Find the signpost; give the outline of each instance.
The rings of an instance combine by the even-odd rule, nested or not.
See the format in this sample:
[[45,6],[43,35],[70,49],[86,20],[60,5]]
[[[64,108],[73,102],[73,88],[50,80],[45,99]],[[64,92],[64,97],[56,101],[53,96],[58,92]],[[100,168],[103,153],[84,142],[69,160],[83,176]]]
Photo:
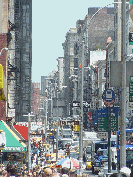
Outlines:
[[[114,129],[116,125],[116,119],[111,119],[111,110],[110,105],[112,105],[115,101],[115,96],[114,91],[110,89],[105,89],[107,90],[104,90],[102,97],[103,101],[106,106],[108,110],[108,115],[107,120],[108,118],[107,122],[108,134],[108,173],[111,173],[111,152],[110,150],[111,144],[110,140],[111,136],[111,129],[113,127]],[[112,126],[111,128],[111,123],[112,125]]]

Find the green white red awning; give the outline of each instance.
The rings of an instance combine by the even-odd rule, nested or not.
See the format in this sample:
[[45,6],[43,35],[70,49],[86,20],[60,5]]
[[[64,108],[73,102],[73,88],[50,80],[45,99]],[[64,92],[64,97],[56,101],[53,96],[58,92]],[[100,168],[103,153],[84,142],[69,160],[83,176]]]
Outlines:
[[0,121],[0,130],[4,130],[2,131],[5,132],[6,140],[6,145],[4,149],[3,148],[2,152],[23,152],[27,151],[27,147],[26,144],[22,143],[22,142],[20,143],[19,141],[20,139],[10,128],[4,121]]

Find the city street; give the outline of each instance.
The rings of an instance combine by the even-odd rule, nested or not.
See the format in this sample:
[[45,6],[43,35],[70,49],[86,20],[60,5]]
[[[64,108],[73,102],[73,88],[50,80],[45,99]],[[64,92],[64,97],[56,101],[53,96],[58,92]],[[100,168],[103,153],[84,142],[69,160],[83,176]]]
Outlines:
[[99,0],[93,1],[85,0],[81,1],[75,0],[53,0],[49,1],[43,0],[0,0],[0,177],[133,177],[133,0]]

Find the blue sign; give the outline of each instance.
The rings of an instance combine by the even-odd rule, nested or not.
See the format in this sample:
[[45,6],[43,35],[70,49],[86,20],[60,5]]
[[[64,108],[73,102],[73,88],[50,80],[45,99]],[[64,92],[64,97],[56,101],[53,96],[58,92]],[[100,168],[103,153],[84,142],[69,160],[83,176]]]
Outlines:
[[109,89],[105,90],[104,91],[102,97],[102,99],[106,101],[107,102],[111,102],[114,98],[115,100],[115,95],[113,90]]
[[55,137],[52,135],[50,135],[50,139],[53,139]]
[[93,110],[92,112],[92,116],[93,124],[95,125],[96,122],[97,124],[97,110]]
[[[105,108],[98,108],[97,110],[93,110],[92,112],[92,116],[93,124],[97,123],[97,119],[98,117],[105,118],[103,117],[108,117],[108,108],[107,107]],[[118,117],[118,113],[119,107],[110,107],[111,113],[111,117]]]

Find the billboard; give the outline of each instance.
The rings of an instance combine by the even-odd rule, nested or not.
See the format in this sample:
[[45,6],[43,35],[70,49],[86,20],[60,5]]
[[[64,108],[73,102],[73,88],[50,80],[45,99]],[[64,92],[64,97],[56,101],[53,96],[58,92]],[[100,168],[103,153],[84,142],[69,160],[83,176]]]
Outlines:
[[90,51],[90,65],[96,66],[95,65],[95,63],[99,60],[105,60],[106,58],[106,51],[104,50],[97,50],[95,51]]

